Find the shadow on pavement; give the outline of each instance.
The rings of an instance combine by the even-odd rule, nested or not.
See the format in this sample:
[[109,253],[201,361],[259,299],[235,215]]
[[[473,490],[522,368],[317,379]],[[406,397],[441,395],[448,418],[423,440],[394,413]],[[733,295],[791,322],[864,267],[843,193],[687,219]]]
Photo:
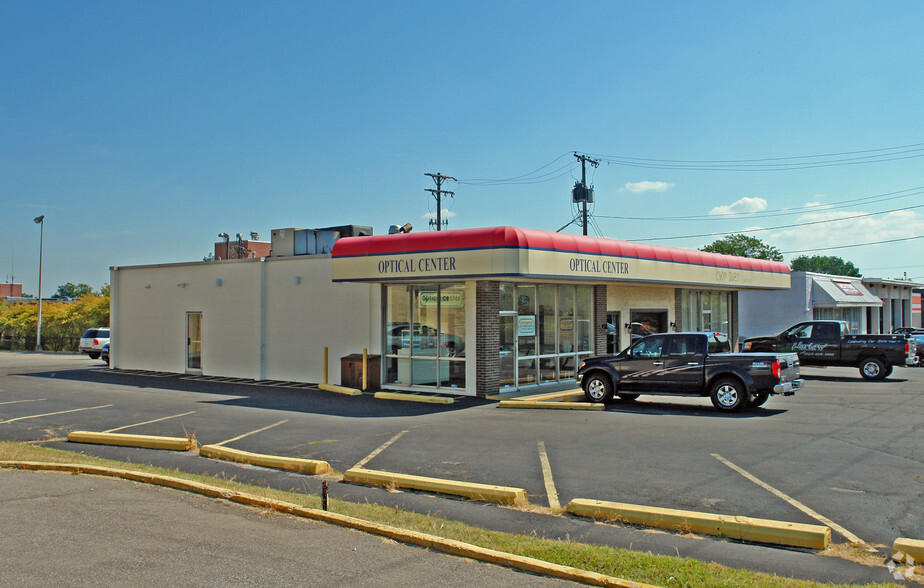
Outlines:
[[157,389],[215,395],[216,399],[207,401],[216,404],[359,418],[405,417],[455,411],[490,403],[484,400],[468,397],[454,397],[453,404],[438,404],[377,399],[368,391],[359,396],[348,396],[320,390],[315,385],[298,383],[264,383],[245,381],[221,382],[198,376],[159,373],[155,374],[144,374],[121,372],[100,367],[86,369],[64,370],[16,374],[22,377],[49,378],[142,388]]

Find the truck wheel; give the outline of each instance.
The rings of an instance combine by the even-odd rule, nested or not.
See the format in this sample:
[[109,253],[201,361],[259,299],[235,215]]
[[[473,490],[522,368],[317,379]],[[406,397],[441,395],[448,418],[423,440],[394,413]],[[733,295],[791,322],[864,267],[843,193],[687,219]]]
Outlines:
[[749,406],[754,408],[762,406],[769,398],[770,394],[766,392],[762,392],[755,395],[749,404]]
[[713,405],[719,410],[725,412],[736,412],[742,410],[748,403],[748,393],[745,386],[741,381],[734,378],[723,378],[716,381],[712,386],[710,395]]
[[887,378],[891,375],[893,370],[893,366],[891,365],[886,365],[883,374],[883,378]]
[[613,386],[609,377],[603,374],[597,373],[592,373],[584,379],[584,390],[585,396],[589,402],[596,403],[606,403],[611,401],[613,397]]
[[861,361],[859,368],[862,377],[867,380],[880,380],[886,377],[885,372],[885,366],[883,362],[875,358],[868,358]]

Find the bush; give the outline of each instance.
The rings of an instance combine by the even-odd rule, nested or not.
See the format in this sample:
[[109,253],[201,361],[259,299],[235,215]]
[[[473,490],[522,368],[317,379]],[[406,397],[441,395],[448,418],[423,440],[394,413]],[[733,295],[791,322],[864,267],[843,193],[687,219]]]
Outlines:
[[[89,328],[109,325],[109,297],[89,295],[73,302],[42,302],[42,348],[55,351],[77,351],[81,334]],[[4,301],[0,305],[0,349],[34,349],[38,320],[38,302],[9,303]]]

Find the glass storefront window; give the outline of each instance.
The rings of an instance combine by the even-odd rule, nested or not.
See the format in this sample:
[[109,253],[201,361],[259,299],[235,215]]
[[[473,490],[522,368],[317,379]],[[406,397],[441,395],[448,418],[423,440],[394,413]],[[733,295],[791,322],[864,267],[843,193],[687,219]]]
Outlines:
[[558,287],[559,293],[559,314],[558,318],[559,328],[559,353],[572,353],[575,351],[574,338],[574,317],[575,295],[575,286],[564,285]]
[[575,311],[575,335],[577,350],[580,352],[591,352],[593,343],[592,313],[593,305],[593,288],[590,286],[579,286],[576,288]]
[[515,285],[507,283],[503,283],[499,285],[499,305],[500,311],[517,311],[514,301],[515,299]]
[[540,341],[539,354],[543,355],[556,353],[556,326],[555,287],[550,285],[540,285],[538,288],[538,329]]
[[542,382],[552,382],[558,380],[558,363],[556,357],[550,357],[548,358],[542,358],[539,360],[540,380]]
[[518,286],[516,292],[517,314],[517,347],[519,356],[530,356],[536,354],[536,286]]
[[682,301],[681,318],[683,329],[689,331],[715,331],[729,333],[731,326],[730,310],[731,306],[731,293],[723,291],[706,291],[684,290],[681,297]]
[[464,285],[443,285],[390,286],[386,288],[385,319],[385,383],[406,386],[465,388],[465,306]]
[[517,363],[518,373],[518,385],[522,387],[538,383],[537,382],[536,365],[538,361],[534,358],[529,358],[525,359],[519,359]]
[[440,340],[440,357],[465,357],[465,294],[463,285],[455,285],[440,288],[440,322],[439,326]]
[[815,307],[813,310],[813,320],[836,320],[848,322],[851,334],[857,334],[861,332],[861,308],[831,308]]

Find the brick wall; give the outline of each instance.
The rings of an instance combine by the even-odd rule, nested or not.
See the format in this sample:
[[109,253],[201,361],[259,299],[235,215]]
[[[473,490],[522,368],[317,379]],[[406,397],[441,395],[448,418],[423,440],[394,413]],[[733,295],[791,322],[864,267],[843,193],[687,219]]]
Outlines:
[[[246,251],[244,258],[252,258],[269,257],[271,246],[271,242],[263,242],[247,240],[242,240],[241,245]],[[221,260],[228,259],[227,252],[231,254],[230,259],[238,259],[237,252],[238,243],[236,239],[232,239],[227,245],[224,241],[216,242],[215,245],[214,256],[216,260]]]
[[[594,285],[593,318],[594,345],[593,347],[595,355],[601,355],[606,353],[606,330],[600,327],[606,321],[607,311],[607,285]],[[616,328],[621,328],[618,324]]]
[[23,288],[22,284],[12,283],[0,283],[0,297],[22,297]]
[[499,389],[500,358],[499,351],[500,336],[499,303],[499,282],[493,281],[478,281],[476,285],[476,311],[477,333],[476,358],[476,395],[483,398],[488,395],[497,393]]

